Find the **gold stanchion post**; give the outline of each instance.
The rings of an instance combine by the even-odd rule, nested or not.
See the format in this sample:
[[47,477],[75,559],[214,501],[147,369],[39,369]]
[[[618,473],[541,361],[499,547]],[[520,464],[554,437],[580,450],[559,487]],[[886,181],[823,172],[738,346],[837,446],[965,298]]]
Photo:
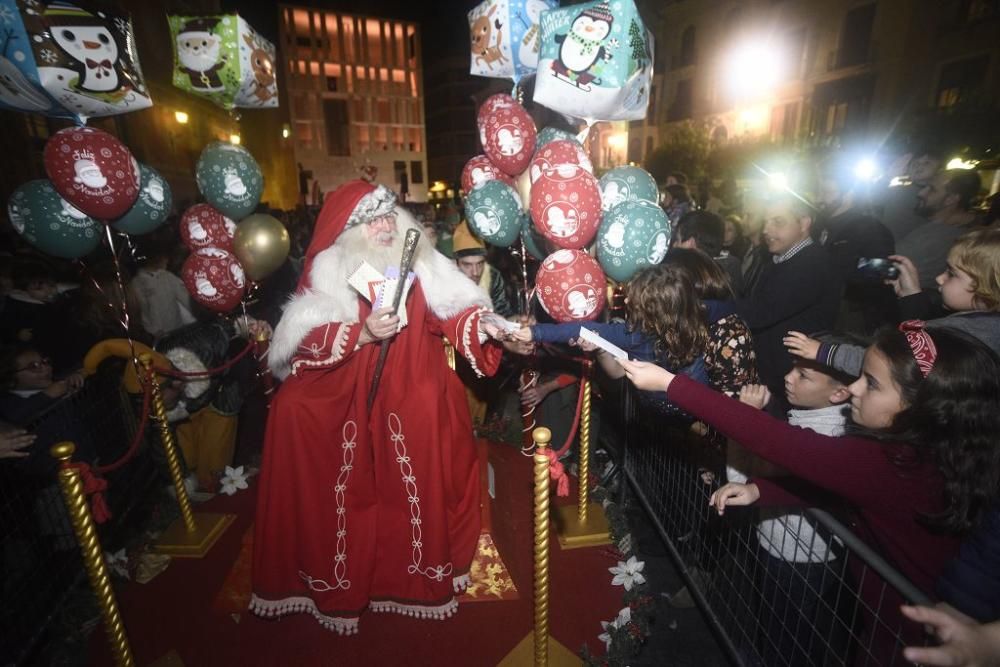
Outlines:
[[144,368],[146,381],[151,383],[151,406],[160,434],[171,478],[176,494],[181,515],[180,519],[172,523],[161,535],[154,547],[157,552],[182,557],[203,557],[235,518],[234,514],[200,513],[196,521],[184,481],[177,445],[167,417],[167,412],[159,385],[152,367],[152,358],[147,352],[138,357]]
[[254,337],[255,348],[254,352],[258,363],[258,371],[262,381],[265,394],[269,405],[274,389],[274,380],[267,362],[267,353],[269,349],[270,336],[266,328],[261,328]]
[[534,566],[534,629],[499,663],[503,667],[522,667],[530,663],[537,667],[549,665],[579,665],[581,660],[548,634],[549,582],[549,505],[550,485],[548,448],[552,435],[548,428],[540,427],[533,430],[533,437],[536,447],[533,457],[533,544]]
[[555,508],[554,517],[561,547],[570,549],[610,544],[609,530],[606,517],[601,507],[591,504],[589,498],[589,474],[591,431],[591,373],[592,365],[589,360],[584,363],[583,383],[579,432],[579,452],[578,475],[579,490],[578,503],[576,509],[571,505],[563,505]]
[[120,666],[131,666],[135,664],[121,617],[93,519],[91,516],[79,471],[70,466],[70,460],[75,450],[75,445],[69,442],[62,442],[50,448],[50,454],[60,462],[57,476],[67,510],[79,544],[90,583],[98,601],[108,639],[116,664]]

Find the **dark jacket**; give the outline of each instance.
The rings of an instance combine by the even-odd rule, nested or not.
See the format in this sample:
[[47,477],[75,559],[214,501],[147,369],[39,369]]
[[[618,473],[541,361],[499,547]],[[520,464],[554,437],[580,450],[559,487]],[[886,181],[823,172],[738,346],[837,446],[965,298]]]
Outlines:
[[736,302],[736,309],[753,333],[759,374],[774,396],[784,396],[783,376],[791,369],[792,361],[783,344],[783,339],[789,331],[796,330],[807,334],[832,329],[839,304],[840,288],[830,264],[826,249],[813,243],[782,263],[766,265],[754,295]]
[[983,623],[1000,620],[1000,505],[994,505],[992,509],[984,515],[979,523],[965,538],[956,557],[946,564],[944,571],[937,582],[937,592],[941,599],[963,613]]

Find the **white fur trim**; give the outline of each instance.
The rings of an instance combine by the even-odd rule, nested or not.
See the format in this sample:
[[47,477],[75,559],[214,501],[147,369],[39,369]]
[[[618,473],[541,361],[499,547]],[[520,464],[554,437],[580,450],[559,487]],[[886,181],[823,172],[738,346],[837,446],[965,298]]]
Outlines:
[[358,618],[337,617],[325,615],[319,611],[315,603],[311,598],[299,596],[289,597],[278,600],[265,600],[252,593],[252,598],[248,609],[257,615],[268,618],[279,618],[287,614],[305,612],[310,614],[324,627],[341,635],[347,635],[356,634],[358,630]]
[[[343,323],[356,323],[359,319],[359,295],[347,282],[347,278],[358,266],[360,259],[350,256],[347,248],[338,241],[315,256],[309,278],[311,289],[291,297],[277,326],[271,341],[268,359],[271,372],[281,380],[289,375],[291,359],[297,354],[300,343],[315,327],[332,322]],[[452,261],[421,240],[414,263],[414,269],[431,312],[442,320],[452,318],[470,307],[493,308],[488,294],[464,275]],[[404,235],[408,228],[419,228],[410,213],[400,207],[396,207],[398,233]]]
[[[184,373],[203,373],[208,370],[202,361],[195,353],[188,349],[180,347],[176,347],[167,351],[165,355],[176,369]],[[193,378],[184,378],[183,395],[189,399],[194,399],[202,395],[210,386],[212,379],[208,376]]]

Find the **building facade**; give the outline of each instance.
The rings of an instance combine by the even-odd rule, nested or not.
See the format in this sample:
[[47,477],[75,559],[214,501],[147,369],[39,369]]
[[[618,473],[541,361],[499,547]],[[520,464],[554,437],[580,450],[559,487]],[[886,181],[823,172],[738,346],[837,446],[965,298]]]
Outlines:
[[290,120],[290,131],[295,159],[300,169],[300,188],[309,190],[307,201],[319,203],[315,198],[348,180],[364,176],[394,188],[409,201],[426,201],[428,187],[422,63],[419,26],[414,22],[352,15],[312,8],[281,6],[279,22],[280,49]]
[[[994,35],[1000,34],[1000,3],[987,0],[943,0],[934,3],[903,0],[674,0],[650,9],[657,12],[657,95],[654,123],[662,134],[679,122],[694,121],[707,124],[714,144],[764,140],[779,144],[834,145],[855,141],[876,145],[885,139],[906,114],[973,106],[996,110],[1000,91],[1000,47]],[[636,142],[630,137],[630,159],[644,158],[660,139],[647,130]]]

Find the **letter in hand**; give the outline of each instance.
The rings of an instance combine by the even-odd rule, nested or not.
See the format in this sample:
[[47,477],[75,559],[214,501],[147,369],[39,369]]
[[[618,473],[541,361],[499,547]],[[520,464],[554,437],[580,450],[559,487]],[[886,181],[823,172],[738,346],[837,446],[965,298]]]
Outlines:
[[579,338],[574,338],[569,341],[570,345],[578,347],[585,352],[592,352],[596,350],[601,350],[594,343],[585,339],[578,337]]
[[725,485],[713,493],[709,500],[709,505],[714,506],[720,516],[724,514],[725,506],[744,506],[749,505],[755,502],[759,499],[760,495],[758,487],[754,484],[743,484],[730,482]]
[[739,398],[740,402],[760,410],[766,406],[770,400],[771,394],[767,387],[762,385],[751,384],[741,388]]
[[820,346],[820,341],[810,337],[803,333],[795,331],[789,331],[783,339],[783,343],[790,353],[794,355],[812,361],[816,361]]
[[388,339],[394,336],[397,332],[399,324],[399,317],[392,313],[392,307],[384,307],[373,311],[365,321],[364,327],[361,335],[359,339],[359,344],[363,344]]
[[479,321],[479,325],[481,332],[490,338],[500,341],[506,341],[511,339],[506,320],[498,315],[489,312],[482,314]]
[[639,389],[651,391],[666,391],[674,379],[675,375],[651,362],[633,361],[620,358],[615,359],[624,368],[626,377]]

